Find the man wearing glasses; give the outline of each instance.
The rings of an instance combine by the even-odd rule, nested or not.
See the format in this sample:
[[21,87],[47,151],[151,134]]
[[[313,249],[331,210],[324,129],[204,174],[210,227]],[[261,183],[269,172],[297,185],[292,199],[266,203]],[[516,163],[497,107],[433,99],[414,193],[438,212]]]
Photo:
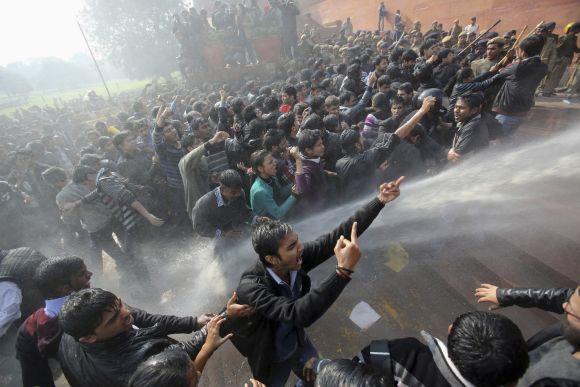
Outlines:
[[492,304],[490,310],[514,305],[526,308],[535,307],[548,311],[565,315],[564,321],[552,325],[538,332],[527,341],[530,360],[530,365],[524,376],[519,381],[518,386],[575,386],[580,385],[580,285],[575,288],[518,288],[506,289],[483,283],[475,292],[478,302],[488,302]]

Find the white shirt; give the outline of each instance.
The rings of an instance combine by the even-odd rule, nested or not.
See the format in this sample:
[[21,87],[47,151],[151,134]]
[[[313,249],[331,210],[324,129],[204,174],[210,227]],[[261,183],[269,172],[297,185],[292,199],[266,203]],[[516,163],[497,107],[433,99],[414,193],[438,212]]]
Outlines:
[[22,294],[20,289],[15,283],[8,281],[2,281],[0,284],[0,338],[4,335],[14,321],[15,321],[21,317],[20,306],[22,302]]
[[479,27],[477,23],[473,25],[471,24],[467,25],[464,29],[464,30],[468,35],[471,33],[477,33]]

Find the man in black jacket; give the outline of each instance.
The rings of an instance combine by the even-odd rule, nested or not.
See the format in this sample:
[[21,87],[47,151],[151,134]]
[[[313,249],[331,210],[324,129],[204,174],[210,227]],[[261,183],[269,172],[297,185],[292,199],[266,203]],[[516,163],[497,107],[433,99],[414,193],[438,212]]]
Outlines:
[[469,93],[459,97],[455,105],[454,110],[455,121],[457,122],[457,130],[454,136],[452,147],[447,154],[447,159],[452,162],[456,162],[469,153],[476,152],[481,149],[489,147],[489,132],[486,122],[483,118],[480,110],[483,103],[483,96],[479,94],[473,94]]
[[547,311],[565,315],[563,322],[554,324],[543,329],[530,338],[527,343],[530,359],[530,366],[518,385],[539,387],[546,386],[579,386],[580,376],[580,288],[502,288],[489,284],[483,284],[475,292],[478,302],[488,302],[492,304],[491,309],[516,305],[525,308],[535,307]]
[[[371,341],[353,360],[343,360],[313,359],[305,366],[305,372],[310,378],[318,374],[317,387],[332,387],[350,380],[353,385],[376,385],[357,380],[353,383],[351,378],[361,377],[360,368],[365,367],[367,374],[367,380],[378,374],[382,375],[381,386],[406,386],[410,387],[437,386],[467,387],[472,386],[486,387],[499,386],[513,386],[524,373],[529,364],[525,341],[518,326],[505,316],[487,312],[476,311],[459,315],[448,329],[449,333],[445,343],[423,330],[420,334],[425,344],[413,337]],[[337,376],[336,365],[340,361],[342,369]]]
[[[283,386],[292,370],[301,380],[303,366],[309,358],[316,356],[316,350],[308,338],[304,330],[324,314],[347,285],[361,254],[358,246],[357,237],[367,229],[386,203],[395,199],[400,193],[398,183],[390,182],[381,185],[377,196],[332,232],[302,245],[290,225],[275,221],[260,224],[253,234],[252,243],[260,258],[254,266],[243,273],[237,291],[240,301],[249,305],[256,310],[255,314],[227,328],[235,333],[232,340],[237,349],[248,359],[254,377],[269,386]],[[335,255],[337,256],[337,266],[319,288],[311,290],[311,281],[307,273]],[[350,242],[344,237],[350,230],[351,236]]]
[[[522,41],[516,49],[516,55],[520,60],[516,61],[509,65],[500,72],[500,77],[505,80],[499,91],[494,102],[493,111],[497,113],[496,118],[502,124],[504,135],[509,139],[515,132],[521,124],[528,111],[534,106],[534,94],[540,82],[545,76],[547,72],[547,65],[542,62],[539,56],[542,50],[544,42],[543,37],[536,35],[532,35]],[[495,72],[498,66],[496,64],[490,71]]]
[[[59,317],[59,324],[63,332],[58,353],[58,359],[65,375],[71,386],[96,387],[106,386],[110,387],[125,386],[136,368],[148,358],[169,348],[175,347],[185,350],[192,359],[196,357],[206,339],[207,331],[204,327],[211,319],[212,315],[204,315],[198,318],[192,317],[179,317],[164,315],[153,315],[141,310],[127,307],[119,298],[112,293],[98,288],[84,290],[71,294],[62,307]],[[249,308],[235,304],[235,295],[228,302],[226,312],[229,317],[233,318],[245,315]],[[181,343],[169,338],[170,334],[190,333],[194,332],[190,340]]]

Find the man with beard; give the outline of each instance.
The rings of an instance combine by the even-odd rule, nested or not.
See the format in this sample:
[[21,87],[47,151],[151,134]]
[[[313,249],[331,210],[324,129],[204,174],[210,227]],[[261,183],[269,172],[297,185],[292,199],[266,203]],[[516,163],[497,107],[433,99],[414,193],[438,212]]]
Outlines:
[[519,288],[505,289],[489,284],[483,284],[474,292],[479,302],[488,302],[492,304],[490,309],[495,309],[515,305],[526,308],[535,307],[548,311],[565,315],[563,322],[552,325],[535,334],[527,342],[530,359],[530,365],[524,376],[520,380],[518,386],[577,386],[580,379],[580,285],[575,288]]

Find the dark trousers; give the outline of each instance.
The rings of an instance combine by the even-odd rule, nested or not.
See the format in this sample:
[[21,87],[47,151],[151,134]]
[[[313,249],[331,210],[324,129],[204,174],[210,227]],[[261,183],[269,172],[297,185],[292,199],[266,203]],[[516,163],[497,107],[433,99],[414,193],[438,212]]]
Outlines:
[[304,341],[304,345],[299,347],[293,355],[288,359],[282,362],[273,362],[269,383],[266,385],[269,387],[284,387],[292,371],[299,379],[295,386],[299,387],[306,386],[304,387],[314,386],[314,383],[304,381],[303,369],[305,364],[311,357],[318,357],[317,351],[308,337],[305,336]]

